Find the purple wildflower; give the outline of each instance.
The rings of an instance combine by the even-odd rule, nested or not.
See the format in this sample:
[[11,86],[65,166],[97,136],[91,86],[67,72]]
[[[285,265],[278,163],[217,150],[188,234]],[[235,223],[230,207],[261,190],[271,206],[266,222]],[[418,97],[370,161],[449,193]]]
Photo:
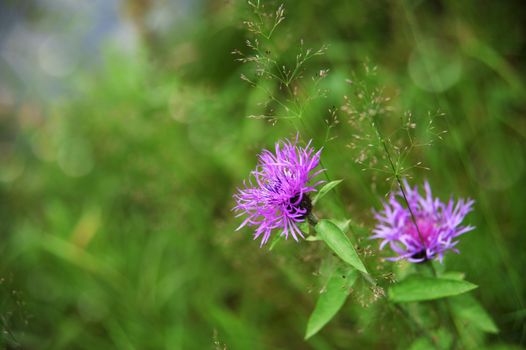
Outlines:
[[[442,263],[444,253],[449,250],[460,253],[455,247],[458,242],[455,238],[475,228],[471,226],[460,226],[464,218],[472,209],[474,201],[459,199],[455,205],[453,198],[447,204],[442,202],[437,198],[432,197],[430,185],[426,180],[424,185],[425,196],[420,195],[416,186],[412,189],[404,179],[404,191],[411,210],[407,208],[402,191],[392,194],[381,212],[375,213],[375,217],[378,222],[373,232],[374,234],[371,238],[383,239],[380,249],[389,244],[391,249],[399,256],[387,259],[394,261],[402,259],[417,263],[437,258]],[[411,215],[412,210],[414,221]]]
[[311,145],[311,141],[304,147],[298,146],[298,135],[293,143],[287,140],[275,144],[275,154],[267,150],[263,150],[258,156],[258,163],[255,170],[250,173],[255,178],[255,185],[250,178],[248,184],[244,181],[244,188],[238,190],[234,197],[237,204],[233,209],[237,213],[236,217],[246,215],[247,217],[237,230],[245,226],[256,226],[254,237],[256,239],[262,236],[261,247],[269,240],[272,230],[281,229],[281,234],[288,238],[290,233],[297,242],[300,235],[303,239],[303,235],[297,224],[303,222],[309,214],[312,206],[308,193],[316,191],[315,187],[323,181],[320,181],[310,186],[308,184],[313,178],[324,170],[312,171],[319,165],[321,149],[317,153]]

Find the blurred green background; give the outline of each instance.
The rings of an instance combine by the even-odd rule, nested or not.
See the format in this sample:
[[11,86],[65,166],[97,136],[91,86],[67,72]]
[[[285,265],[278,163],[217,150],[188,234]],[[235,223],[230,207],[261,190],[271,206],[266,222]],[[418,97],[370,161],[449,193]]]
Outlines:
[[[277,125],[246,116],[262,114],[264,96],[239,78],[249,70],[230,54],[235,49],[245,50],[245,39],[250,37],[242,23],[251,13],[245,1],[84,0],[3,1],[0,9],[0,346],[10,349],[406,349],[415,338],[406,326],[380,302],[369,302],[365,293],[352,294],[339,315],[321,332],[307,342],[303,340],[305,325],[321,288],[321,260],[332,255],[316,243],[285,241],[271,252],[252,240],[250,229],[234,232],[240,221],[232,216],[232,194],[255,164],[259,149],[271,146],[279,137],[295,135],[295,125],[280,121]],[[426,123],[429,111],[445,113],[439,125],[447,131],[442,140],[414,154],[414,162],[423,161],[431,170],[412,172],[415,183],[428,179],[439,197],[462,196],[476,199],[476,210],[467,220],[478,228],[461,238],[460,255],[451,254],[445,263],[449,270],[465,271],[468,280],[480,286],[474,293],[491,314],[502,331],[490,336],[474,334],[472,348],[511,348],[526,345],[525,163],[526,111],[526,12],[522,1],[393,0],[389,1],[297,1],[284,1],[286,18],[275,35],[276,56],[285,63],[292,63],[301,39],[306,47],[327,46],[327,53],[308,63],[304,76],[330,69],[322,84],[328,95],[305,109],[302,137],[324,146],[323,161],[330,177],[345,179],[336,192],[322,200],[318,215],[352,219],[370,229],[373,224],[371,210],[391,187],[355,162],[356,153],[346,146],[354,135],[342,112],[330,135],[337,138],[324,144],[328,108],[342,106],[349,90],[346,78],[361,79],[366,86],[382,86],[391,98],[395,116],[410,110],[416,122]],[[380,263],[376,242],[367,241],[365,232],[359,241],[370,264],[389,270],[393,264]],[[364,62],[378,68],[375,77],[360,76]],[[280,3],[266,2],[271,9]]]

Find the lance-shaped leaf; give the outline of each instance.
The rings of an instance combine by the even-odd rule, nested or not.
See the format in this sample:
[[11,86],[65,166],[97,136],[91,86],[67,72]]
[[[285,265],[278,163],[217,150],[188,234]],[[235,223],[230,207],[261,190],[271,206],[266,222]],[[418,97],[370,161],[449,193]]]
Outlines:
[[478,287],[470,282],[465,281],[441,278],[430,277],[417,275],[411,275],[404,280],[394,285],[389,288],[389,298],[394,302],[407,302],[431,300],[462,294],[474,289]]
[[337,180],[326,183],[320,190],[319,190],[315,196],[312,201],[313,206],[314,205],[323,197],[335,187],[343,181],[344,180]]
[[309,319],[306,330],[305,339],[309,338],[315,334],[329,322],[333,318],[343,305],[349,293],[350,289],[358,277],[358,272],[352,268],[348,268],[347,271],[343,269],[336,269],[331,275],[326,285],[320,294],[314,310]]
[[498,333],[498,329],[491,317],[477,300],[473,297],[469,295],[460,295],[449,299],[452,310],[456,317],[465,321],[479,329],[485,332],[492,333]]
[[345,262],[362,272],[367,273],[366,269],[349,239],[335,223],[325,219],[321,219],[318,223],[315,228],[318,235],[329,247],[332,250]]
[[350,218],[346,220],[333,220],[333,224],[334,223],[339,227],[341,231],[345,233],[349,230],[351,222]]

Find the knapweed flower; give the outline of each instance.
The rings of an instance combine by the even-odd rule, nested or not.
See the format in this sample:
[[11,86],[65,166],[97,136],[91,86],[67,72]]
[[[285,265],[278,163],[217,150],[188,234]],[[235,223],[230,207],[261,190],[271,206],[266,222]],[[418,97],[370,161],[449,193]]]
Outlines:
[[[459,253],[455,247],[458,242],[455,238],[475,228],[471,226],[462,226],[461,224],[465,216],[472,210],[473,200],[466,200],[460,199],[455,203],[452,198],[446,203],[441,202],[438,198],[433,198],[428,181],[424,183],[425,196],[420,195],[416,186],[412,189],[405,179],[403,186],[407,204],[401,191],[391,194],[382,211],[375,213],[377,224],[374,230],[372,238],[383,239],[379,249],[384,248],[387,244],[399,256],[387,259],[396,260],[404,259],[417,263],[437,258],[441,263],[445,252],[449,250]],[[407,206],[408,202],[411,212]]]
[[244,181],[244,188],[240,188],[234,196],[237,205],[232,209],[237,213],[236,217],[247,216],[237,231],[246,225],[255,227],[254,239],[261,237],[261,246],[267,242],[273,230],[277,229],[281,230],[281,234],[288,238],[289,234],[298,242],[298,236],[304,237],[297,224],[304,221],[313,207],[308,193],[316,191],[315,187],[323,181],[309,185],[312,179],[324,170],[313,171],[319,166],[321,150],[315,151],[310,142],[304,147],[298,146],[298,135],[294,142],[286,140],[275,144],[275,154],[268,150],[263,150],[258,156],[258,164],[251,174],[255,181],[250,178],[248,182]]

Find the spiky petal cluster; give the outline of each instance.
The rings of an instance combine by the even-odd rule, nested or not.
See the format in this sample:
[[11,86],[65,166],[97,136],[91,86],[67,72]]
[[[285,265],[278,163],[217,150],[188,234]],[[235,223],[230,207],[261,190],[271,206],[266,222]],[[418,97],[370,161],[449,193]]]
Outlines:
[[[377,224],[374,230],[372,238],[383,239],[379,249],[383,248],[388,244],[398,256],[388,260],[397,260],[404,259],[416,263],[437,258],[441,263],[445,253],[449,250],[459,252],[455,247],[458,241],[454,240],[459,236],[475,228],[471,226],[462,226],[461,224],[465,216],[472,210],[473,200],[458,200],[455,205],[453,198],[446,203],[441,202],[438,198],[433,198],[428,181],[424,183],[425,196],[420,195],[416,186],[412,189],[405,179],[403,187],[411,212],[407,206],[402,191],[392,194],[381,212],[375,213]],[[414,221],[411,215],[412,210]]]
[[284,140],[275,144],[275,154],[268,150],[263,150],[258,156],[258,163],[255,170],[250,173],[255,181],[250,178],[248,182],[244,182],[244,188],[240,188],[234,196],[237,204],[233,209],[237,213],[236,217],[245,215],[246,219],[238,228],[238,230],[246,225],[256,227],[254,239],[261,237],[261,246],[267,243],[274,229],[282,230],[281,234],[288,238],[289,234],[298,242],[298,236],[303,237],[302,233],[297,224],[303,222],[310,212],[312,206],[308,193],[316,191],[315,187],[322,181],[309,185],[310,181],[324,169],[313,171],[319,166],[321,150],[315,151],[310,142],[304,147],[298,146],[298,135],[295,141]]

